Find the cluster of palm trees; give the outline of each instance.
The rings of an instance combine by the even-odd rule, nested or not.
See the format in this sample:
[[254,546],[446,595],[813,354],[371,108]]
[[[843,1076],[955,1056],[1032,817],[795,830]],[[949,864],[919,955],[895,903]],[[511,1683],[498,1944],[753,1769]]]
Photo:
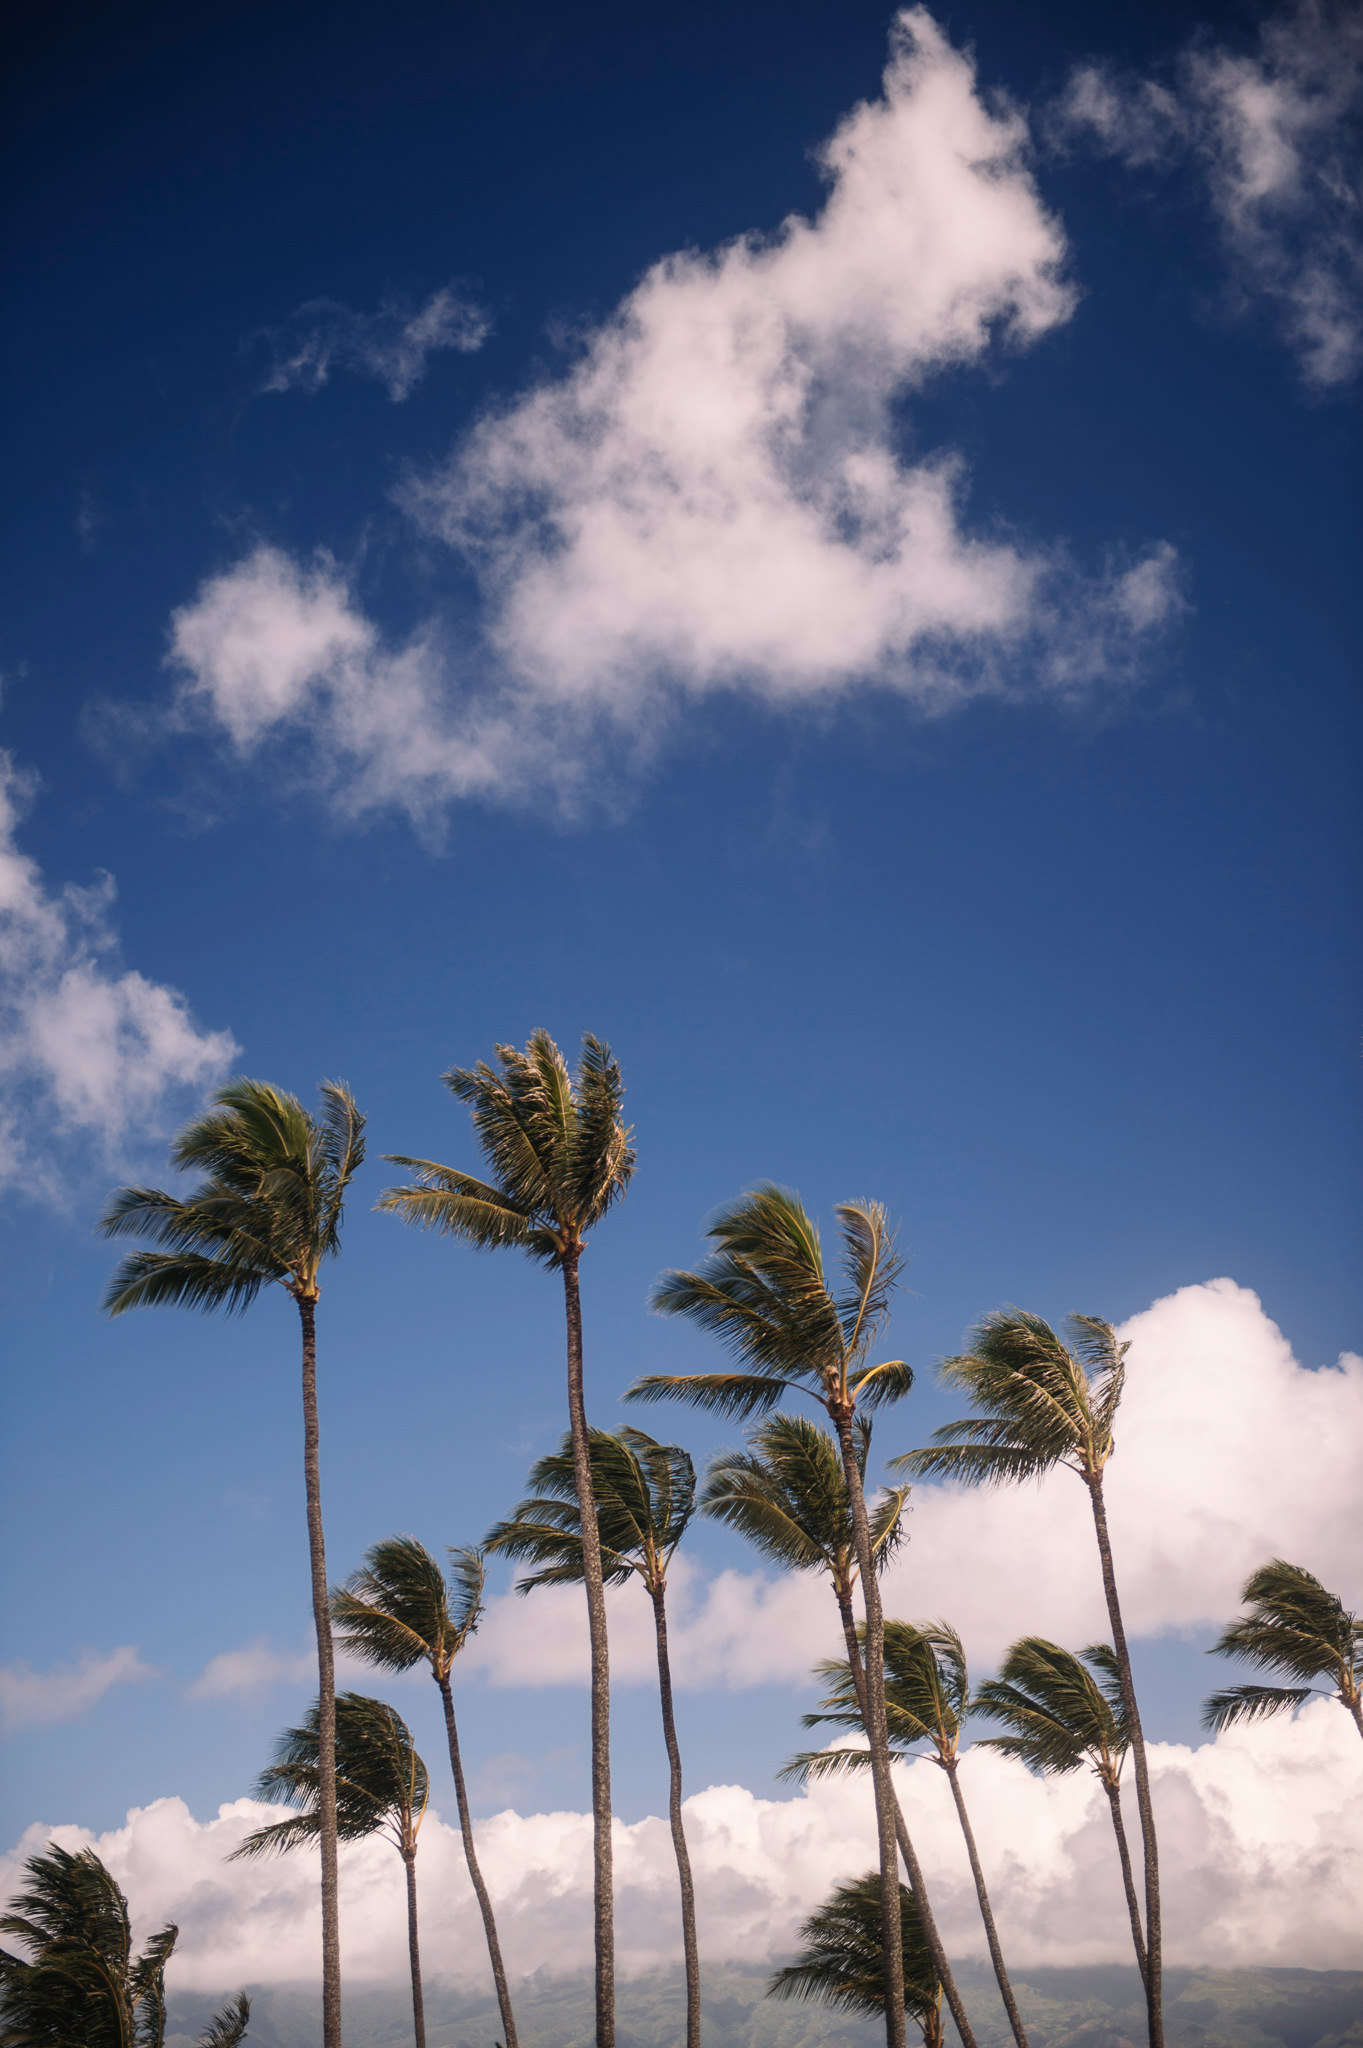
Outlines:
[[[861,1770],[871,1781],[879,1858],[863,1879],[840,1888],[804,1927],[802,1956],[772,1981],[776,1995],[821,1996],[882,2017],[889,2048],[903,2048],[910,2019],[929,2043],[943,2040],[944,2004],[966,2048],[975,2042],[891,1771],[895,1761],[923,1752],[942,1768],[952,1789],[997,1982],[1018,2048],[1028,2048],[959,1778],[961,1728],[972,1713],[1003,1729],[987,1741],[1040,1773],[1092,1768],[1110,1800],[1152,2048],[1163,2048],[1160,1871],[1150,1778],[1106,1517],[1104,1482],[1124,1380],[1124,1347],[1102,1319],[1074,1317],[1067,1342],[1040,1318],[1011,1308],[986,1317],[942,1374],[968,1398],[972,1413],[889,1465],[903,1483],[866,1497],[873,1412],[910,1392],[910,1365],[874,1356],[901,1267],[884,1209],[872,1202],[842,1204],[831,1268],[815,1224],[795,1194],[764,1184],[734,1200],[709,1223],[710,1254],[693,1270],[664,1274],[651,1307],[695,1323],[730,1354],[724,1371],[640,1378],[626,1398],[683,1403],[749,1423],[747,1448],[717,1457],[700,1486],[686,1451],[628,1426],[612,1434],[587,1423],[579,1268],[593,1231],[627,1189],[634,1165],[619,1069],[605,1044],[587,1036],[574,1072],[547,1033],[443,1079],[470,1112],[485,1177],[425,1159],[388,1154],[411,1178],[380,1196],[378,1208],[481,1249],[515,1248],[560,1277],[564,1297],[569,1426],[560,1447],[532,1468],[529,1493],[477,1548],[453,1549],[448,1573],[413,1537],[387,1538],[339,1588],[327,1581],[319,1476],[315,1324],[321,1266],[338,1251],[345,1193],[364,1156],[363,1119],[343,1084],[324,1083],[318,1114],[264,1082],[237,1080],[175,1142],[174,1162],[201,1177],[186,1195],[124,1187],[104,1212],[105,1233],[151,1240],[121,1261],[105,1299],[110,1313],[161,1303],[240,1311],[271,1281],[294,1297],[301,1329],[305,1485],[318,1672],[318,1699],[301,1726],[287,1730],[257,1790],[290,1814],[246,1840],[243,1856],[315,1841],[321,1853],[323,2048],[342,2048],[337,1842],[384,1831],[406,1865],[415,2039],[424,2048],[416,1883],[417,1846],[430,1778],[399,1715],[382,1701],[335,1691],[334,1640],[382,1671],[427,1665],[440,1692],[468,1872],[481,1910],[507,2048],[516,2048],[515,2018],[490,1895],[478,1863],[450,1686],[453,1660],[479,1624],[486,1552],[528,1563],[518,1590],[572,1581],[585,1588],[590,1653],[596,2044],[615,2044],[608,1640],[604,1586],[637,1581],[652,1604],[686,1972],[688,2048],[700,2044],[700,1964],[668,1651],[668,1568],[696,1511],[728,1523],[782,1567],[824,1574],[836,1601],[846,1657],[818,1668],[828,1695],[806,1723],[849,1730],[852,1744],[792,1758],[787,1776]],[[923,1476],[989,1486],[1036,1477],[1062,1465],[1088,1492],[1111,1639],[1076,1654],[1034,1636],[1014,1643],[997,1678],[972,1690],[959,1637],[945,1622],[913,1625],[884,1616],[879,1579],[901,1540],[909,1483]],[[1362,1728],[1358,1624],[1312,1575],[1278,1559],[1249,1581],[1250,1612],[1215,1647],[1305,1683],[1232,1687],[1207,1703],[1208,1726],[1293,1708],[1323,1679]],[[1130,1756],[1139,1824],[1139,1882],[1124,1829],[1120,1777]]]

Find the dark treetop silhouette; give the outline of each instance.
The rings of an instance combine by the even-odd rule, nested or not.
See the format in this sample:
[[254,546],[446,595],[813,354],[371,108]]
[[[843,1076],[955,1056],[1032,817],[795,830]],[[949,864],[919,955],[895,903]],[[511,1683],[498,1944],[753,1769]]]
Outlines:
[[1305,1569],[1276,1558],[1249,1577],[1240,1596],[1250,1611],[1227,1627],[1209,1653],[1238,1656],[1261,1669],[1282,1673],[1309,1682],[1287,1688],[1248,1683],[1217,1691],[1204,1703],[1203,1725],[1212,1730],[1294,1709],[1324,1690],[1308,1681],[1322,1678],[1331,1682],[1332,1695],[1346,1708],[1363,1736],[1363,1621],[1344,1608],[1342,1600]]

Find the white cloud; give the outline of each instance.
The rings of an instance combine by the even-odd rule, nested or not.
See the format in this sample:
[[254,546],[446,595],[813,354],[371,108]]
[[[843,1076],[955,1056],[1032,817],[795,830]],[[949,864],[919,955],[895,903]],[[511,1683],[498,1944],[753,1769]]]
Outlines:
[[73,1139],[93,1144],[107,1162],[123,1145],[159,1133],[169,1114],[222,1075],[239,1050],[227,1032],[201,1032],[179,992],[118,966],[116,933],[110,918],[115,886],[107,874],[89,887],[50,888],[35,861],[19,850],[15,834],[34,785],[7,753],[0,753],[0,1186],[11,1183],[54,1197],[59,1185],[53,1154],[64,1155]]
[[1059,110],[1061,130],[1090,136],[1132,165],[1156,165],[1193,157],[1200,166],[1242,301],[1266,300],[1275,307],[1307,383],[1323,388],[1344,383],[1363,365],[1363,183],[1359,173],[1356,122],[1363,93],[1363,8],[1325,0],[1303,0],[1262,23],[1258,51],[1251,55],[1198,39],[1178,60],[1171,84],[1123,76],[1097,63],[1077,68]]
[[[1219,1280],[1182,1289],[1129,1320],[1128,1382],[1105,1490],[1127,1632],[1147,1637],[1231,1618],[1248,1572],[1273,1555],[1286,1555],[1355,1600],[1358,1585],[1357,1480],[1363,1465],[1363,1359],[1348,1353],[1335,1368],[1302,1367],[1252,1291]],[[935,1484],[914,1488],[909,1544],[884,1579],[887,1610],[908,1619],[943,1615],[959,1629],[978,1668],[991,1667],[1014,1636],[1037,1632],[1076,1646],[1108,1633],[1086,1492],[1077,1479],[1062,1470],[1038,1484],[985,1491]],[[698,1571],[682,1570],[673,1590],[672,1651],[678,1684],[709,1687],[804,1679],[815,1658],[839,1651],[836,1610],[822,1580],[728,1571],[707,1582]],[[551,1589],[534,1593],[535,1628],[526,1628],[526,1602],[512,1593],[493,1600],[468,1659],[499,1684],[586,1682],[587,1661],[580,1592]],[[626,1683],[652,1680],[650,1610],[627,1586],[613,1596],[612,1669]],[[886,1456],[913,1443],[912,1401],[879,1422],[877,1449]]]
[[[1196,1749],[1156,1744],[1151,1760],[1160,1826],[1169,1961],[1189,1964],[1351,1966],[1363,1902],[1363,1750],[1346,1714],[1322,1701],[1296,1719],[1235,1732]],[[22,1858],[54,1839],[71,1848],[91,1842],[126,1888],[142,1928],[172,1917],[182,1928],[171,1981],[215,1990],[312,1978],[318,1946],[315,1866],[309,1856],[235,1865],[222,1860],[272,1810],[242,1799],[201,1824],[178,1798],[131,1811],[125,1826],[98,1837],[74,1827],[33,1826],[0,1866],[0,1897],[14,1890]],[[961,1770],[1005,1945],[1016,1966],[1129,1961],[1128,1935],[1105,1800],[1090,1776],[1038,1782],[1017,1765],[976,1749]],[[874,1823],[866,1783],[832,1781],[790,1800],[767,1800],[740,1786],[714,1785],[685,1802],[703,1954],[713,1960],[762,1960],[791,1949],[799,1921],[836,1883],[874,1863]],[[479,1851],[511,1972],[578,1969],[590,1949],[591,1817],[574,1811],[523,1815],[508,1810],[479,1824]],[[635,1973],[678,1960],[675,1866],[665,1820],[652,1818],[614,1830],[620,1967]],[[401,1863],[384,1841],[342,1849],[342,1935],[348,1981],[400,1980],[406,1957]],[[951,1953],[980,1956],[984,1948],[960,1837],[943,1776],[926,1760],[899,1772],[901,1792]],[[419,1868],[424,1966],[429,1976],[485,1980],[478,1921],[455,1829],[433,1813],[424,1827]]]
[[0,1668],[0,1725],[7,1731],[30,1725],[44,1725],[77,1717],[90,1709],[114,1686],[144,1681],[158,1675],[153,1668],[142,1662],[133,1646],[124,1645],[104,1654],[86,1650],[74,1665],[56,1666],[45,1672],[36,1672],[23,1662]]
[[458,797],[516,798],[547,790],[568,807],[597,798],[602,775],[638,765],[692,698],[737,689],[778,707],[821,705],[868,686],[892,689],[930,711],[988,689],[1066,696],[1129,672],[1141,649],[1180,610],[1173,550],[1165,543],[1113,558],[1088,578],[1056,547],[1033,546],[966,523],[964,467],[949,450],[908,454],[899,406],[934,376],[1037,341],[1071,315],[1063,233],[1036,194],[1022,115],[978,92],[972,67],[919,7],[897,17],[882,97],[854,108],[819,154],[828,190],[821,212],[709,252],[662,259],[586,341],[573,367],[482,419],[446,465],[406,490],[408,509],[470,558],[484,591],[485,648],[452,664],[434,626],[397,645],[383,641],[333,560],[301,564],[266,546],[208,582],[172,621],[180,716],[213,725],[243,755],[292,735],[341,809],[399,805],[421,818]]
[[393,403],[404,401],[423,377],[431,354],[450,349],[465,353],[478,350],[492,329],[487,312],[465,294],[450,286],[437,290],[425,304],[416,309],[399,299],[387,296],[376,313],[367,316],[328,299],[315,299],[298,308],[281,326],[252,338],[268,345],[274,359],[259,389],[270,394],[300,389],[311,395],[323,387],[336,369],[383,382]]
[[[315,1693],[317,1666],[315,1646],[293,1651],[279,1650],[261,1635],[239,1647],[214,1655],[186,1689],[186,1699],[198,1702],[258,1693],[277,1686],[304,1687]],[[372,1684],[373,1672],[360,1660],[339,1652],[335,1660],[338,1685]]]

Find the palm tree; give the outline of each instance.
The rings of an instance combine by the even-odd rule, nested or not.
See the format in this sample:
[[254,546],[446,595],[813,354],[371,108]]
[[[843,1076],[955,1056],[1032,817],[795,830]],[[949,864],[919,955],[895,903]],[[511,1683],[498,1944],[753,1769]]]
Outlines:
[[[896,1620],[885,1621],[886,1697],[888,1732],[897,1759],[906,1763],[921,1743],[927,1745],[927,1754],[946,1773],[966,1846],[995,1976],[1017,2047],[1029,2047],[1006,1967],[959,1775],[959,1745],[963,1723],[970,1710],[970,1684],[965,1653],[958,1633],[942,1621],[916,1626]],[[802,1716],[807,1728],[825,1723],[860,1732],[863,1724],[855,1670],[850,1661],[828,1660],[816,1668],[831,1692],[818,1711]],[[813,1751],[795,1757],[778,1775],[803,1782],[849,1769],[864,1769],[870,1760],[865,1748]]]
[[315,1319],[321,1265],[339,1251],[345,1189],[364,1159],[363,1119],[344,1083],[323,1082],[321,1114],[313,1117],[296,1098],[260,1081],[238,1078],[216,1094],[216,1109],[187,1125],[172,1145],[173,1164],[204,1176],[185,1197],[131,1186],[114,1191],[99,1224],[107,1237],[146,1236],[165,1249],[133,1251],[119,1263],[103,1302],[111,1316],[142,1306],[184,1305],[207,1311],[242,1312],[268,1282],[279,1283],[295,1300],[301,1321],[305,1484],[319,1684],[321,1800],[320,1818],[324,2048],[341,2048],[341,1994],[334,1774],[334,1657],[330,1631],[319,1470]]
[[[667,1272],[654,1289],[651,1305],[660,1313],[685,1316],[727,1344],[745,1370],[714,1374],[644,1376],[626,1397],[650,1400],[681,1398],[699,1407],[738,1417],[765,1414],[793,1391],[810,1396],[825,1409],[837,1436],[852,1515],[867,1631],[866,1729],[871,1753],[879,1840],[887,1991],[885,2015],[888,2048],[904,2048],[900,1920],[893,1903],[898,1874],[894,1796],[885,1718],[882,1614],[854,1423],[858,1405],[864,1410],[904,1396],[912,1385],[912,1371],[902,1360],[868,1364],[868,1348],[887,1317],[900,1266],[884,1209],[875,1203],[842,1204],[837,1211],[842,1239],[843,1287],[835,1294],[826,1279],[818,1231],[795,1194],[766,1183],[718,1213],[707,1232],[716,1249],[697,1272]],[[910,1876],[920,1900],[923,1890],[911,1865]]]
[[933,1446],[891,1461],[892,1469],[974,1483],[996,1484],[1039,1477],[1060,1465],[1080,1476],[1088,1492],[1135,1776],[1144,1858],[1147,2013],[1151,2048],[1163,2048],[1161,1911],[1158,1851],[1148,1764],[1117,1588],[1104,1500],[1104,1474],[1114,1448],[1114,1424],[1124,1386],[1126,1344],[1118,1342],[1112,1326],[1097,1317],[1075,1316],[1067,1320],[1075,1348],[1067,1348],[1044,1319],[1010,1307],[985,1317],[973,1332],[969,1351],[942,1363],[942,1377],[966,1390],[982,1413],[945,1426],[934,1433]]
[[[1239,1656],[1257,1667],[1307,1680],[1325,1678],[1333,1683],[1329,1694],[1346,1707],[1363,1736],[1363,1624],[1314,1575],[1279,1558],[1253,1572],[1240,1596],[1251,1612],[1228,1625],[1209,1653]],[[1295,1708],[1325,1689],[1310,1685],[1284,1687],[1245,1684],[1213,1693],[1204,1704],[1203,1725],[1217,1732],[1240,1721],[1258,1719]]]
[[[880,1871],[874,1871],[840,1888],[802,1924],[801,1937],[805,1945],[796,1962],[777,1971],[769,1982],[766,1995],[784,1999],[818,2000],[855,2015],[882,2016],[887,2001]],[[945,2038],[940,2010],[942,1991],[909,1889],[897,1883],[904,1982],[903,2009],[917,2021],[926,2048],[943,2048]]]
[[373,1666],[391,1672],[405,1672],[425,1659],[440,1693],[466,1862],[482,1917],[502,2022],[505,2048],[517,2048],[517,2033],[492,1903],[479,1865],[457,1731],[451,1684],[451,1663],[475,1632],[482,1612],[484,1576],[481,1554],[475,1549],[450,1549],[452,1569],[449,1585],[436,1559],[415,1538],[398,1536],[376,1544],[366,1553],[363,1567],[331,1594],[331,1615],[342,1647]]
[[[126,1896],[92,1849],[71,1853],[52,1843],[46,1855],[34,1855],[24,1864],[29,1886],[9,1902],[9,1910],[0,1920],[0,1932],[20,1940],[29,1951],[27,1959],[0,1950],[0,2037],[17,2048],[162,2048],[166,2026],[164,1974],[179,1932],[172,1923],[150,1937],[140,1955],[134,1955]],[[210,2023],[198,2048],[236,2048],[247,2032],[250,2001],[241,1993]]]
[[[693,1462],[681,1447],[661,1444],[640,1430],[626,1425],[618,1434],[590,1430],[589,1446],[605,1583],[623,1583],[637,1576],[652,1601],[664,1740],[669,1764],[669,1818],[679,1879],[687,2002],[687,2048],[700,2048],[700,1973],[693,1880],[682,1814],[682,1766],[675,1722],[666,1612],[667,1571],[696,1508],[696,1483]],[[488,1534],[485,1548],[536,1563],[540,1568],[517,1582],[520,1594],[542,1585],[580,1581],[583,1575],[583,1551],[571,1438],[566,1436],[560,1450],[539,1460],[528,1477],[534,1492]]]
[[1131,1740],[1119,1670],[1113,1650],[1104,1642],[1087,1646],[1080,1657],[1043,1638],[1026,1636],[1011,1645],[997,1678],[980,1686],[970,1711],[1006,1725],[1008,1734],[983,1739],[981,1744],[1020,1761],[1039,1776],[1066,1775],[1087,1764],[1098,1778],[1107,1797],[1118,1850],[1134,1948],[1143,1983],[1148,1983],[1148,1956],[1122,1812],[1120,1779]]
[[386,1191],[378,1204],[418,1227],[440,1231],[483,1249],[515,1247],[562,1276],[567,1330],[568,1402],[582,1535],[590,1643],[594,1844],[594,1924],[597,2048],[614,2048],[615,2032],[609,1714],[609,1656],[599,1540],[592,1492],[584,1395],[579,1266],[590,1232],[627,1188],[636,1159],[621,1117],[623,1086],[618,1066],[604,1043],[586,1035],[575,1077],[548,1033],[534,1032],[523,1052],[505,1044],[495,1048],[500,1074],[481,1061],[472,1069],[453,1069],[442,1078],[457,1098],[470,1104],[474,1133],[494,1176],[489,1182],[431,1161],[400,1155],[386,1155],[415,1173],[415,1183]]
[[[416,2048],[425,2048],[425,2025],[420,1963],[416,1878],[418,1839],[429,1796],[429,1777],[406,1725],[391,1705],[348,1691],[336,1701],[336,1788],[338,1837],[347,1842],[384,1832],[399,1851],[405,1867],[409,1955]],[[320,1832],[319,1711],[314,1705],[300,1726],[286,1729],[277,1743],[274,1763],[259,1775],[254,1796],[296,1809],[289,1818],[254,1831],[233,1853],[233,1860],[289,1850],[316,1842]]]

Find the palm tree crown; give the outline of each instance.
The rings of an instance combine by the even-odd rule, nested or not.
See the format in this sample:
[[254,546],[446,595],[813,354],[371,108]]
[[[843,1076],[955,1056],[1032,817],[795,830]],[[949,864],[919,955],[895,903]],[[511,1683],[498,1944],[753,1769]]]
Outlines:
[[365,1564],[331,1594],[331,1615],[343,1648],[376,1668],[401,1673],[426,1660],[437,1682],[448,1677],[454,1659],[478,1627],[483,1605],[484,1569],[477,1549],[451,1549],[451,1580],[449,1584],[437,1561],[414,1537],[396,1536],[374,1545],[366,1554]]
[[[884,2013],[886,1994],[882,1939],[882,1897],[880,1872],[874,1871],[841,1887],[801,1925],[802,1950],[794,1963],[777,1971],[769,1982],[767,1995],[784,1999],[817,2000],[858,2016],[880,2016]],[[940,1988],[909,1889],[899,1885],[904,1972],[904,2007],[920,2026],[926,2043],[941,2042]]]
[[215,1110],[187,1125],[171,1148],[174,1165],[204,1175],[198,1187],[183,1198],[151,1188],[125,1187],[114,1192],[99,1225],[105,1237],[150,1236],[163,1250],[132,1252],[121,1261],[110,1282],[104,1305],[113,1316],[138,1306],[177,1305],[232,1312],[246,1308],[265,1283],[279,1282],[300,1301],[317,1300],[319,1266],[338,1252],[346,1186],[364,1160],[363,1119],[344,1083],[323,1082],[321,1115],[314,1118],[295,1097],[260,1081],[240,1078],[217,1092]]
[[[780,1412],[764,1418],[749,1435],[747,1452],[725,1451],[711,1460],[700,1502],[701,1513],[739,1531],[772,1561],[790,1570],[826,1570],[838,1591],[850,1597],[859,1575],[852,1512],[839,1447],[829,1432],[807,1417]],[[883,1570],[902,1543],[908,1486],[885,1490],[869,1512],[877,1566]],[[853,1424],[858,1465],[864,1476],[871,1442],[871,1418],[856,1417]]]
[[1012,1645],[996,1678],[979,1686],[970,1711],[1008,1726],[1008,1734],[982,1739],[981,1746],[995,1748],[1039,1775],[1067,1775],[1087,1762],[1105,1785],[1118,1781],[1130,1742],[1115,1656],[1109,1644],[1095,1643],[1076,1655],[1041,1637],[1024,1637]]
[[842,1240],[843,1282],[835,1293],[826,1279],[818,1229],[794,1193],[766,1183],[722,1209],[707,1229],[716,1249],[695,1272],[670,1271],[655,1285],[650,1304],[658,1314],[684,1315],[724,1343],[747,1369],[738,1372],[679,1376],[647,1375],[635,1382],[625,1398],[653,1401],[681,1397],[692,1405],[740,1417],[765,1413],[793,1390],[809,1393],[832,1410],[873,1407],[902,1397],[912,1386],[912,1370],[903,1360],[867,1365],[865,1354],[886,1319],[901,1266],[883,1207],[875,1203],[844,1203],[837,1208]]
[[[10,1909],[0,1920],[0,1932],[20,1940],[29,1952],[27,1959],[0,1950],[0,2037],[19,2048],[163,2048],[166,2025],[164,1974],[177,1940],[177,1928],[170,1924],[150,1936],[140,1955],[134,1955],[126,1896],[92,1849],[72,1853],[55,1844],[26,1862],[27,1888],[9,1902]],[[245,2035],[251,2006],[243,1993],[223,2009],[200,2038],[199,2048],[235,2048]]]
[[[884,1625],[885,1688],[888,1730],[897,1760],[907,1761],[920,1743],[928,1743],[935,1760],[948,1766],[957,1756],[962,1725],[969,1708],[969,1680],[964,1650],[958,1633],[942,1621],[917,1626],[888,1618]],[[829,1690],[819,1709],[801,1716],[805,1727],[830,1725],[861,1733],[863,1725],[854,1675],[848,1659],[823,1660],[814,1669]],[[779,1774],[783,1779],[821,1777],[849,1767],[864,1768],[869,1759],[865,1749],[808,1752],[791,1760]]]
[[545,1030],[534,1032],[523,1052],[504,1044],[495,1048],[500,1074],[484,1062],[442,1076],[454,1096],[469,1104],[475,1135],[496,1179],[490,1182],[428,1160],[401,1155],[384,1155],[417,1176],[412,1184],[387,1190],[377,1204],[416,1226],[455,1236],[478,1248],[516,1247],[554,1269],[582,1248],[587,1234],[625,1191],[636,1163],[628,1129],[621,1121],[623,1087],[618,1066],[604,1043],[586,1035],[576,1076],[570,1076],[561,1052]]
[[[1258,1668],[1304,1680],[1329,1679],[1335,1696],[1349,1711],[1363,1734],[1363,1623],[1308,1570],[1276,1558],[1249,1576],[1241,1595],[1250,1612],[1228,1625],[1209,1653],[1239,1656]],[[1245,1684],[1211,1694],[1203,1709],[1203,1726],[1218,1731],[1233,1724],[1291,1710],[1323,1690],[1310,1684],[1283,1687]]]
[[[354,1842],[377,1832],[386,1833],[405,1858],[413,1853],[429,1796],[429,1776],[402,1718],[387,1703],[355,1693],[343,1693],[336,1700],[337,1816],[339,1839]],[[233,1853],[235,1858],[252,1858],[271,1851],[284,1851],[316,1841],[319,1831],[319,1713],[314,1705],[300,1726],[286,1729],[277,1743],[275,1761],[261,1773],[254,1791],[258,1798],[298,1809],[289,1818],[254,1831]]]
[[[628,1424],[617,1433],[589,1429],[589,1447],[605,1583],[623,1583],[637,1573],[650,1592],[665,1585],[668,1566],[692,1519],[696,1503],[696,1477],[690,1456],[677,1445],[665,1445]],[[534,1492],[488,1533],[484,1548],[533,1562],[538,1568],[517,1581],[520,1594],[542,1585],[580,1581],[583,1575],[580,1511],[577,1502],[571,1434],[567,1434],[560,1448],[537,1461],[527,1480]]]

